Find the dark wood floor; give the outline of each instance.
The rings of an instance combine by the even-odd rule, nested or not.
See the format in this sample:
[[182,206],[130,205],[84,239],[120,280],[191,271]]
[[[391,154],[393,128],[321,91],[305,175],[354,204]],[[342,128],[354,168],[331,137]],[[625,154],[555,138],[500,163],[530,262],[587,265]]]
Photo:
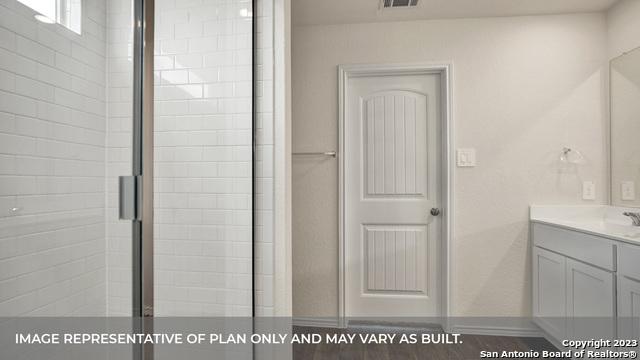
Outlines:
[[[327,344],[293,345],[293,359],[298,360],[323,360],[327,359],[354,360],[402,360],[406,359],[417,360],[427,359],[432,360],[446,360],[479,359],[481,351],[524,351],[535,350],[541,352],[545,350],[556,351],[556,348],[543,338],[527,338],[471,335],[461,335],[461,343],[449,345],[405,345],[360,344],[344,345]],[[294,333],[321,333],[319,334],[346,332],[359,332],[359,330],[344,330],[302,327],[294,327]],[[401,334],[403,332],[397,330],[392,332]]]

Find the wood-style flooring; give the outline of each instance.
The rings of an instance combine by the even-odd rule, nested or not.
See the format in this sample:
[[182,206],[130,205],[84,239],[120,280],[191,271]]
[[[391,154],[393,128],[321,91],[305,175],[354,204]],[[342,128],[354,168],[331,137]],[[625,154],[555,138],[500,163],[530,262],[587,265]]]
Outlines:
[[[341,345],[320,343],[321,344],[294,344],[293,349],[293,360],[323,360],[327,359],[364,360],[420,360],[424,359],[441,360],[481,359],[481,351],[495,351],[500,352],[505,351],[557,351],[555,347],[543,338],[466,335],[462,335],[460,344],[445,345],[439,344],[422,345],[398,344],[387,345],[379,344],[345,344]],[[318,333],[322,334],[346,332],[353,333],[372,331],[348,329],[344,330],[324,328],[300,327],[296,326],[293,331],[300,334],[309,333]],[[403,330],[385,330],[384,333],[391,332],[401,334]]]

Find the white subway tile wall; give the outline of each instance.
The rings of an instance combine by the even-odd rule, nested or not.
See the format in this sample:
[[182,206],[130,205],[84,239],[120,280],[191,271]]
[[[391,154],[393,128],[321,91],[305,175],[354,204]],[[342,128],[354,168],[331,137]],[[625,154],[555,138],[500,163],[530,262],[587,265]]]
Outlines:
[[15,0],[0,0],[0,316],[67,316],[72,315],[97,316],[106,314],[105,217],[105,89],[106,50],[105,43],[105,3],[100,0],[84,0],[83,33],[79,35],[58,24],[43,24],[34,19],[34,11]]
[[[156,2],[155,93],[155,312],[158,316],[239,316],[251,314],[251,97],[252,92],[251,45],[251,1],[213,0],[184,1],[162,0]],[[130,313],[130,227],[117,221],[116,176],[130,172],[131,44],[131,0],[111,0],[109,7],[109,71],[108,184],[109,314],[125,315]],[[271,0],[258,1],[258,39],[257,109],[258,113],[256,250],[256,310],[259,315],[272,313],[272,251],[272,200],[273,189],[272,168],[272,89]]]
[[196,1],[159,1],[156,6],[155,137],[155,265],[155,313],[159,316],[251,316],[252,284],[251,267],[252,257],[251,230],[252,162],[252,34],[251,1],[231,0],[200,0]]
[[[44,25],[33,19],[33,13],[14,0],[0,0],[0,237],[0,315],[100,315],[125,316],[131,314],[131,224],[117,219],[117,176],[131,174],[132,48],[132,0],[85,0],[83,10],[83,32],[80,36],[58,25]],[[155,252],[156,314],[162,316],[185,315],[210,316],[250,315],[251,311],[251,2],[234,0],[156,0],[155,202]],[[273,313],[273,93],[272,0],[259,0],[256,8],[258,19],[256,91],[257,95],[256,204],[256,309],[259,316]]]
[[106,215],[107,267],[107,306],[109,316],[130,316],[132,308],[132,270],[131,266],[132,256],[132,226],[130,221],[118,220],[118,176],[132,175],[132,161],[133,59],[132,54],[133,29],[132,25],[133,17],[132,0],[108,0],[107,5],[107,110],[107,128],[106,141],[107,147],[106,162]]
[[274,67],[273,60],[274,56],[273,39],[274,32],[273,27],[274,11],[273,0],[258,0],[256,6],[256,22],[257,32],[255,40],[256,50],[256,77],[255,81],[257,118],[256,125],[256,185],[255,192],[256,196],[255,243],[255,264],[254,273],[256,277],[255,292],[255,298],[256,316],[270,316],[274,315],[274,218],[273,214],[274,176],[274,165],[273,161],[274,141],[273,126],[274,122],[273,105],[274,101],[273,94],[273,71]]

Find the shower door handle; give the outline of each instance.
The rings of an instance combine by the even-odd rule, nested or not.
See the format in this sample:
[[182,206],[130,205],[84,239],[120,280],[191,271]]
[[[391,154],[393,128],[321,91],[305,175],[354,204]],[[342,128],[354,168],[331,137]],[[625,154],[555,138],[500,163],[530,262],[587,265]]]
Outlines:
[[124,220],[140,220],[140,213],[138,210],[138,206],[137,202],[139,181],[138,176],[119,176],[119,219]]

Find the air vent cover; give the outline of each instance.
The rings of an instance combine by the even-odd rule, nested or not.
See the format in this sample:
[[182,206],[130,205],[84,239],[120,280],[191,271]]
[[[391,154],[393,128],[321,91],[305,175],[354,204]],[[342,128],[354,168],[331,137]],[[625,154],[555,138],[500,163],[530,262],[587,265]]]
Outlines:
[[397,8],[410,7],[417,6],[418,0],[383,0],[383,8]]

